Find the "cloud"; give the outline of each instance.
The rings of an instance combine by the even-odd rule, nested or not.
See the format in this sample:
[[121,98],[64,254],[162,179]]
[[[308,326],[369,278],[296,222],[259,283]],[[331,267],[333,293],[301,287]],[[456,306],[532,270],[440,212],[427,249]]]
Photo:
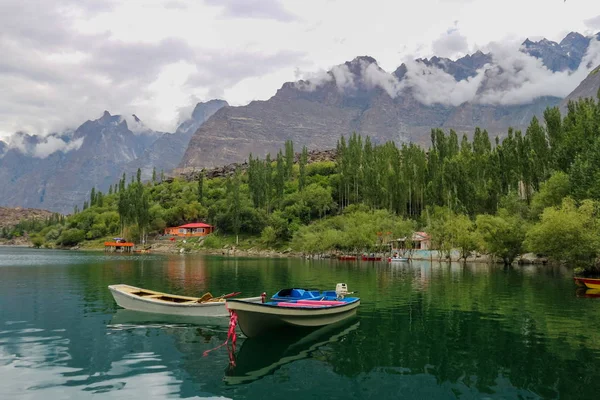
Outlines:
[[564,71],[554,72],[548,69],[541,60],[522,52],[519,48],[493,43],[487,45],[492,55],[492,61],[476,71],[474,76],[458,81],[452,75],[435,65],[429,65],[421,60],[406,59],[405,63],[407,70],[400,81],[393,75],[383,70],[375,63],[366,63],[362,59],[358,75],[350,71],[346,64],[333,67],[329,73],[320,72],[295,84],[300,90],[312,91],[327,82],[334,81],[340,91],[355,87],[361,82],[369,88],[380,87],[392,98],[409,93],[418,101],[426,105],[441,104],[451,106],[458,106],[466,102],[485,104],[516,105],[529,103],[540,97],[548,96],[565,97],[574,90],[577,86],[596,66],[600,65],[600,41],[591,38],[589,47],[578,69],[574,71]]
[[80,138],[67,142],[62,139],[52,136],[47,136],[44,140],[37,144],[32,153],[33,157],[44,158],[58,151],[65,153],[74,150],[78,150],[83,143],[84,138]]
[[[228,87],[249,77],[259,76],[284,67],[304,64],[306,55],[304,53],[288,50],[271,53],[259,53],[247,51],[230,52],[221,50],[216,51],[206,51],[196,56],[194,60],[195,70],[189,77],[185,83],[187,87],[205,86],[210,84],[217,88],[223,88]],[[213,98],[222,96],[222,93],[212,93],[208,96]]]
[[483,78],[483,69],[479,71],[477,75],[457,82],[454,77],[436,66],[428,66],[422,62],[418,61],[407,61],[407,72],[403,81],[403,86],[411,89],[412,93],[417,100],[423,104],[427,105],[438,104],[458,106],[466,102],[474,100],[475,96]]
[[305,73],[301,72],[298,68],[296,68],[295,75],[298,80],[293,85],[300,90],[311,92],[315,91],[316,89],[329,82],[332,82],[334,78],[333,77],[332,73],[324,70],[320,70],[315,72],[309,72]]
[[544,66],[541,60],[518,51],[510,51],[498,45],[492,46],[493,66],[485,71],[485,78],[477,95],[477,99],[480,103],[509,105],[529,103],[537,97],[548,96],[565,97],[575,89],[578,85],[600,62],[600,42],[592,39],[585,55],[577,70],[553,72]]
[[347,89],[355,89],[355,76],[350,70],[347,65],[343,64],[332,67],[331,72],[336,85],[339,91],[343,91]]
[[271,19],[283,22],[289,22],[298,19],[283,7],[279,0],[204,0],[205,3],[210,5],[223,7],[224,11],[224,15],[239,18],[248,18]]
[[54,153],[59,151],[65,153],[74,150],[78,150],[83,143],[84,137],[73,140],[71,140],[67,137],[60,137],[54,134],[42,138],[38,136],[33,136],[20,132],[13,135],[8,139],[7,150],[13,149],[18,151],[23,154],[43,159]]
[[589,28],[595,30],[600,30],[600,15],[584,20],[585,25]]
[[442,35],[432,43],[433,54],[439,57],[450,58],[466,54],[469,50],[467,38],[461,34],[457,27],[455,26]]
[[394,75],[388,73],[383,70],[375,63],[368,63],[370,64],[363,63],[362,70],[362,75],[366,84],[371,87],[379,87],[385,90],[391,98],[395,97],[403,90],[403,86]]
[[[90,17],[103,13],[111,14],[120,3],[109,0],[96,0],[92,2],[81,2],[77,0],[58,0],[54,2],[40,2],[33,0],[4,0],[0,17],[1,34],[0,39],[0,136],[20,131],[43,135],[76,127],[104,110],[123,115],[137,114],[151,129],[174,132],[177,115],[177,107],[191,96],[216,97],[245,79],[261,76],[268,72],[292,66],[303,65],[304,53],[288,50],[266,52],[246,49],[232,49],[225,51],[219,47],[203,47],[182,37],[167,37],[149,40],[127,41],[117,38],[110,29],[84,32],[77,29]],[[273,16],[285,17],[277,2],[261,2],[257,9],[264,17],[270,9]],[[227,1],[225,5],[231,10],[236,9],[242,16],[246,2]],[[186,4],[170,1],[168,5],[176,11]]]

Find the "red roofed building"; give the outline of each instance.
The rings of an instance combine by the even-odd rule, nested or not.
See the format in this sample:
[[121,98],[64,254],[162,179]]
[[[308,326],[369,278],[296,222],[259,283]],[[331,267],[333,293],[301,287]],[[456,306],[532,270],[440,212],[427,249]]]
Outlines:
[[165,229],[165,235],[169,235],[181,237],[199,237],[208,235],[214,231],[214,227],[211,225],[203,223],[191,223],[175,227],[169,227]]
[[431,248],[431,236],[425,232],[414,232],[412,236],[412,240],[414,244],[414,248],[420,250],[430,250]]

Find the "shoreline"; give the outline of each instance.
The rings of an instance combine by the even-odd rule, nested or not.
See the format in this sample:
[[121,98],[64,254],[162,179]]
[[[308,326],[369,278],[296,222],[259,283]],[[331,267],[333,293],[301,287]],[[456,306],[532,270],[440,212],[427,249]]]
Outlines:
[[[291,250],[279,251],[271,249],[259,249],[255,248],[245,249],[241,249],[234,246],[226,246],[222,248],[214,249],[201,247],[188,248],[180,246],[180,242],[161,242],[151,244],[148,252],[130,254],[195,254],[232,257],[285,258],[313,259],[318,260],[338,259],[335,254],[310,255],[297,252]],[[447,262],[456,262],[493,264],[502,263],[501,261],[495,261],[488,255],[479,255],[475,257],[469,257],[465,260],[454,257],[450,259],[441,259],[431,254],[426,255],[413,255],[409,260],[414,261]],[[529,253],[525,253],[516,258],[512,263],[516,265],[552,265],[553,263],[544,258],[538,258]],[[78,246],[68,247],[49,248],[53,250],[85,251],[105,253],[104,248],[99,246]],[[35,249],[32,243],[5,243],[0,243],[0,247],[30,248]],[[387,261],[387,256],[382,256],[382,261]],[[360,259],[360,255],[356,258]]]

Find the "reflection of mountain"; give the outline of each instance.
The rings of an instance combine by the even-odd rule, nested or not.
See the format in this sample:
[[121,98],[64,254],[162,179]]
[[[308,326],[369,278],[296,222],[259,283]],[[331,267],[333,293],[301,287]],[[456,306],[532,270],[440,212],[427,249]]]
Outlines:
[[239,384],[252,382],[272,373],[285,364],[308,357],[315,351],[326,344],[340,341],[349,333],[357,329],[360,323],[356,318],[350,318],[335,324],[308,331],[304,330],[292,330],[281,333],[246,339],[243,343],[240,350],[236,356],[236,365],[227,371],[224,379],[227,384]]

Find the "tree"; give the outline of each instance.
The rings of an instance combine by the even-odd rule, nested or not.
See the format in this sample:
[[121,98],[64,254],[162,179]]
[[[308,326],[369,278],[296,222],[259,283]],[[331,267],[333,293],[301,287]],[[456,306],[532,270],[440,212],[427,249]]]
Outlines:
[[90,197],[89,205],[90,207],[95,205],[96,201],[96,192],[94,186],[91,190]]
[[453,247],[459,250],[461,258],[465,261],[469,255],[479,247],[478,236],[475,230],[475,224],[465,215],[456,215],[453,219],[448,221],[450,225],[448,229],[452,238]]
[[308,151],[306,146],[303,146],[303,147],[299,162],[299,170],[298,187],[300,192],[304,191],[303,190],[306,185],[306,167],[308,160]]
[[285,177],[286,173],[285,162],[282,154],[280,150],[277,156],[276,167],[276,174],[274,184],[275,190],[275,194],[278,199],[282,199],[285,185]]
[[526,228],[525,223],[521,218],[511,215],[504,209],[500,209],[497,215],[478,215],[476,219],[477,232],[482,241],[482,245],[487,252],[502,259],[505,265],[509,265],[513,262],[517,255],[521,254],[525,237]]
[[539,192],[535,193],[532,199],[531,206],[532,215],[538,216],[548,207],[555,207],[560,205],[564,197],[568,196],[571,190],[569,177],[565,172],[560,171],[553,173],[547,181],[541,184]]
[[204,173],[200,173],[198,177],[198,190],[197,188],[198,193],[197,194],[198,202],[202,204],[203,203],[204,193],[204,189],[203,191],[204,185]]
[[236,170],[233,177],[229,183],[229,189],[230,207],[229,211],[232,217],[232,227],[234,232],[236,236],[236,244],[240,243],[239,242],[239,235],[241,224],[241,214],[242,210],[240,192],[240,171]]
[[154,167],[153,166],[152,177],[152,182],[155,183],[157,178],[156,172],[156,168]]
[[591,200],[586,200],[578,207],[573,199],[566,197],[559,208],[548,207],[542,213],[540,222],[535,225],[528,231],[526,239],[526,246],[532,251],[539,254],[544,254],[555,260],[588,266],[592,265],[598,256],[600,249],[600,234],[598,216],[598,210],[600,204]]
[[295,155],[293,147],[293,142],[290,140],[286,140],[285,145],[285,178],[290,181],[292,177],[293,167]]

